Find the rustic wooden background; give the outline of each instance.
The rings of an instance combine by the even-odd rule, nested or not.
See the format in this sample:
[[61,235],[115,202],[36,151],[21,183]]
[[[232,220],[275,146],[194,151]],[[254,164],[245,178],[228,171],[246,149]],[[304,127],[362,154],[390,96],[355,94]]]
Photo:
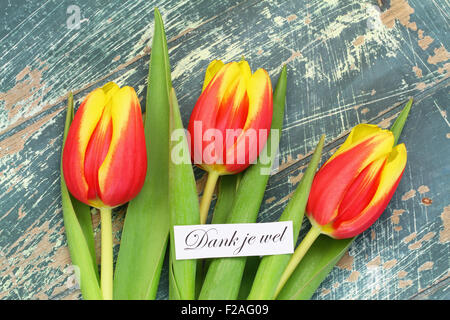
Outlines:
[[[404,176],[390,204],[379,220],[358,238],[314,295],[313,299],[449,299],[450,186],[448,98],[450,81],[449,24],[450,1],[432,0],[298,0],[144,1],[31,0],[5,1],[0,4],[0,299],[80,299],[66,243],[60,203],[59,165],[67,92],[74,89],[77,106],[89,91],[111,80],[136,87],[144,108],[150,47],[153,30],[153,7],[158,6],[166,26],[173,81],[179,100],[185,127],[201,88],[204,71],[210,60],[218,58],[227,62],[245,57],[254,69],[261,67],[267,69],[275,84],[282,65],[288,65],[288,88],[285,121],[280,148],[280,170],[270,178],[258,221],[273,221],[280,215],[297,184],[308,161],[308,156],[323,133],[327,133],[324,157],[337,148],[353,126],[364,121],[389,127],[409,97],[414,97],[415,101],[401,140],[406,143],[409,158]],[[119,246],[123,212],[115,212],[115,252]],[[167,270],[164,266],[158,298],[167,299]],[[196,170],[200,192],[204,181],[201,170]],[[93,220],[98,232],[98,215],[93,211]],[[80,24],[76,26],[76,13],[80,13]]]

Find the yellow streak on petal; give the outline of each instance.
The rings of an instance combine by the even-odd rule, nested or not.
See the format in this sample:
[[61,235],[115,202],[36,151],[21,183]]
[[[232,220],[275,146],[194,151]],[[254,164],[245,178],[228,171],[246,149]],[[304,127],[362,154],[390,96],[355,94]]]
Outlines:
[[[80,154],[84,155],[87,147],[91,137],[102,115],[106,102],[106,96],[103,90],[101,88],[93,90],[86,98],[83,113],[80,122],[80,126],[78,130],[79,148]],[[81,167],[84,168],[84,162]],[[83,163],[84,161],[84,156],[83,157]]]
[[104,161],[99,169],[99,185],[101,192],[104,192],[106,185],[106,179],[108,175],[109,169],[114,157],[116,148],[121,138],[123,132],[126,128],[129,122],[130,110],[133,105],[133,101],[137,104],[138,99],[133,87],[125,86],[119,90],[112,96],[111,103],[112,135],[109,149]]
[[407,152],[406,148],[404,144],[399,144],[393,148],[389,156],[381,174],[379,186],[371,202],[372,203],[377,201],[382,198],[391,190],[392,186],[397,180],[403,171],[406,165],[407,159]]
[[116,83],[112,82],[107,82],[102,88],[107,97],[107,100],[111,99],[114,95],[120,88]]
[[221,100],[222,99],[226,96],[227,91],[232,87],[234,83],[240,76],[240,69],[237,63],[233,62],[226,64],[224,68],[223,68],[218,72],[224,72],[224,75],[220,83],[220,88],[218,94],[218,98],[219,96]]
[[262,69],[258,69],[251,77],[247,88],[247,92],[249,100],[249,107],[248,114],[246,122],[244,126],[244,130],[250,127],[251,123],[255,117],[261,110],[262,105],[266,90],[271,87],[270,78],[266,70]]
[[251,79],[252,75],[251,69],[247,61],[243,60],[241,60],[238,64],[240,69],[241,75],[245,81],[245,86],[248,87],[250,79]]
[[205,73],[205,77],[203,86],[202,91],[203,92],[208,85],[209,83],[224,65],[224,64],[222,61],[218,60],[214,60],[208,65],[207,69]]
[[370,202],[362,212],[352,219],[343,223],[342,225],[349,224],[355,220],[362,216],[374,206],[381,202],[390,192],[402,173],[406,165],[407,159],[407,153],[406,148],[404,144],[399,144],[393,148],[391,153],[389,155],[380,177],[380,181],[379,185],[375,194]]
[[330,157],[326,163],[330,162],[333,159],[337,156],[349,150],[355,146],[366,141],[371,140],[371,144],[375,144],[376,145],[370,155],[361,166],[362,170],[367,165],[377,159],[381,157],[385,156],[391,152],[394,142],[394,137],[391,131],[379,128],[378,126],[369,124],[359,124],[353,128],[351,132],[348,137],[338,150]]

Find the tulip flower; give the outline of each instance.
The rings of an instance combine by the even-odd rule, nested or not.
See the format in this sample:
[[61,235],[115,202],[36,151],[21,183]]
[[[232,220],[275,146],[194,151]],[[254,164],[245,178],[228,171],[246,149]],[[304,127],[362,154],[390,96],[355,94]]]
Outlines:
[[277,291],[278,293],[311,245],[320,234],[325,234],[336,239],[344,239],[353,237],[361,233],[371,226],[385,210],[399,183],[406,165],[407,157],[406,149],[404,144],[394,145],[394,134],[388,130],[383,130],[374,125],[360,124],[353,128],[347,139],[342,145],[320,169],[316,174],[312,184],[306,209],[306,213],[311,223],[312,227],[294,253],[280,280]]
[[271,82],[268,73],[263,69],[258,69],[253,75],[247,61],[233,62],[225,64],[215,59],[207,68],[202,92],[192,112],[188,126],[188,137],[192,160],[197,165],[208,172],[208,179],[200,206],[201,223],[205,223],[214,188],[219,176],[239,173],[255,161],[265,145],[272,121],[272,111],[273,107]]
[[69,191],[77,199],[89,205],[100,209],[101,217],[102,260],[101,267],[101,286],[104,299],[112,299],[112,242],[111,209],[127,202],[138,194],[144,182],[147,168],[147,160],[145,138],[140,104],[134,89],[128,86],[121,88],[115,83],[110,82],[101,88],[96,89],[89,93],[80,106],[69,129],[63,152],[62,165],[64,177]]
[[381,129],[374,125],[361,124],[354,128],[345,142],[337,151],[322,167],[316,175],[312,185],[306,210],[308,216],[312,224],[321,229],[323,233],[337,239],[351,238],[359,234],[371,226],[383,212],[395,191],[405,168],[407,156],[405,145],[401,144],[393,147],[394,137],[391,131]]

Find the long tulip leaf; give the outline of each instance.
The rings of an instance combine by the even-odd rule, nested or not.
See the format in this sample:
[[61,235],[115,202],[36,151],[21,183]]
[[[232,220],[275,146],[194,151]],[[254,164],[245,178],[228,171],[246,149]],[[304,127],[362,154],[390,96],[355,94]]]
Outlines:
[[280,300],[305,300],[310,299],[320,284],[333,268],[335,265],[348,249],[353,239],[336,240],[324,235],[320,235],[314,242],[277,297]]
[[91,208],[89,206],[75,199],[72,195],[70,196],[73,208],[76,214],[86,240],[93,262],[93,266],[97,276],[99,280],[98,268],[96,256],[94,234],[93,230]]
[[218,189],[218,194],[216,203],[214,207],[214,211],[212,220],[211,224],[222,224],[226,223],[227,218],[230,211],[231,211],[236,192],[236,187],[238,179],[241,174],[236,174],[234,175],[225,175],[220,177]]
[[[294,243],[296,243],[303,219],[307,201],[314,176],[320,161],[325,136],[322,136],[312,156],[307,169],[304,174],[291,199],[280,217],[279,221],[292,221],[293,225]],[[292,255],[288,254],[282,255],[273,255],[263,257],[259,265],[257,273],[248,299],[273,299],[277,285],[285,268],[286,268]]]
[[[102,296],[98,280],[98,273],[95,256],[94,242],[89,207],[80,203],[76,200],[73,202],[66,185],[61,166],[61,188],[62,206],[64,226],[71,258],[72,264],[78,268],[78,279],[83,298],[87,300],[97,300],[102,299]],[[70,93],[68,103],[63,141],[63,147],[65,142],[70,124],[73,117],[73,97]]]
[[[269,176],[268,171],[270,171],[274,157],[278,148],[280,134],[275,136],[271,132],[268,137],[264,152],[263,153],[271,156],[270,160],[265,163],[260,160],[246,170],[240,182],[227,223],[251,223],[256,221]],[[224,258],[214,259],[209,267],[198,299],[237,299],[246,261],[246,257],[235,257],[233,258]],[[286,66],[284,66],[279,77],[278,82],[273,97],[273,108],[272,129],[276,130],[279,134],[282,128],[284,114],[287,76]]]
[[162,19],[158,9],[155,9],[154,33],[153,37],[148,79],[145,120],[145,129],[148,165],[146,180],[142,189],[138,196],[129,202],[122,233],[121,243],[116,265],[114,284],[114,299],[154,299],[156,295],[167,244],[169,229],[168,187],[169,139],[169,91],[171,87],[170,70],[166,38]]
[[[76,214],[89,248],[93,261],[94,268],[98,278],[98,266],[96,262],[95,243],[92,222],[92,217],[90,207],[77,199],[70,195],[72,205]],[[68,134],[69,127],[74,117],[74,106],[73,95],[71,91],[68,96],[68,105],[66,119],[63,141],[63,146]]]
[[[356,237],[347,239],[339,240],[333,239],[327,236],[320,235],[311,247],[288,280],[283,288],[277,297],[279,300],[292,299],[299,300],[310,299],[321,283],[325,279],[342,256],[348,249]],[[398,142],[409,113],[413,101],[411,98],[405,106],[391,128],[395,139],[395,144]]]
[[[169,197],[170,219],[170,235],[169,296],[170,299],[195,299],[195,292],[196,260],[175,260],[174,225],[195,225],[200,223],[199,203],[194,174],[190,158],[187,139],[184,133],[180,112],[174,90],[172,89],[170,98],[170,131],[171,135],[177,132],[181,134],[177,139],[171,136],[170,143],[169,176]],[[178,150],[183,154],[175,153]]]

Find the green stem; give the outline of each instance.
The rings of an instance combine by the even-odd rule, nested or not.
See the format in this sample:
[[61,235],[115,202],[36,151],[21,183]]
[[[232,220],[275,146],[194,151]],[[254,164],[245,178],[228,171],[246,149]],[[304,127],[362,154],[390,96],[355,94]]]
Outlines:
[[321,233],[321,229],[313,225],[302,241],[296,249],[291,258],[286,268],[281,277],[276,290],[274,298],[277,296],[289,278],[294,271],[301,260],[314,242]]
[[112,300],[113,294],[113,250],[112,229],[112,225],[111,208],[100,208],[101,222],[101,287],[103,298],[103,300]]
[[203,194],[200,205],[200,222],[201,224],[205,224],[207,219],[209,209],[212,198],[212,197],[219,175],[216,171],[210,171],[212,172],[208,172],[208,176],[205,188],[204,189]]

